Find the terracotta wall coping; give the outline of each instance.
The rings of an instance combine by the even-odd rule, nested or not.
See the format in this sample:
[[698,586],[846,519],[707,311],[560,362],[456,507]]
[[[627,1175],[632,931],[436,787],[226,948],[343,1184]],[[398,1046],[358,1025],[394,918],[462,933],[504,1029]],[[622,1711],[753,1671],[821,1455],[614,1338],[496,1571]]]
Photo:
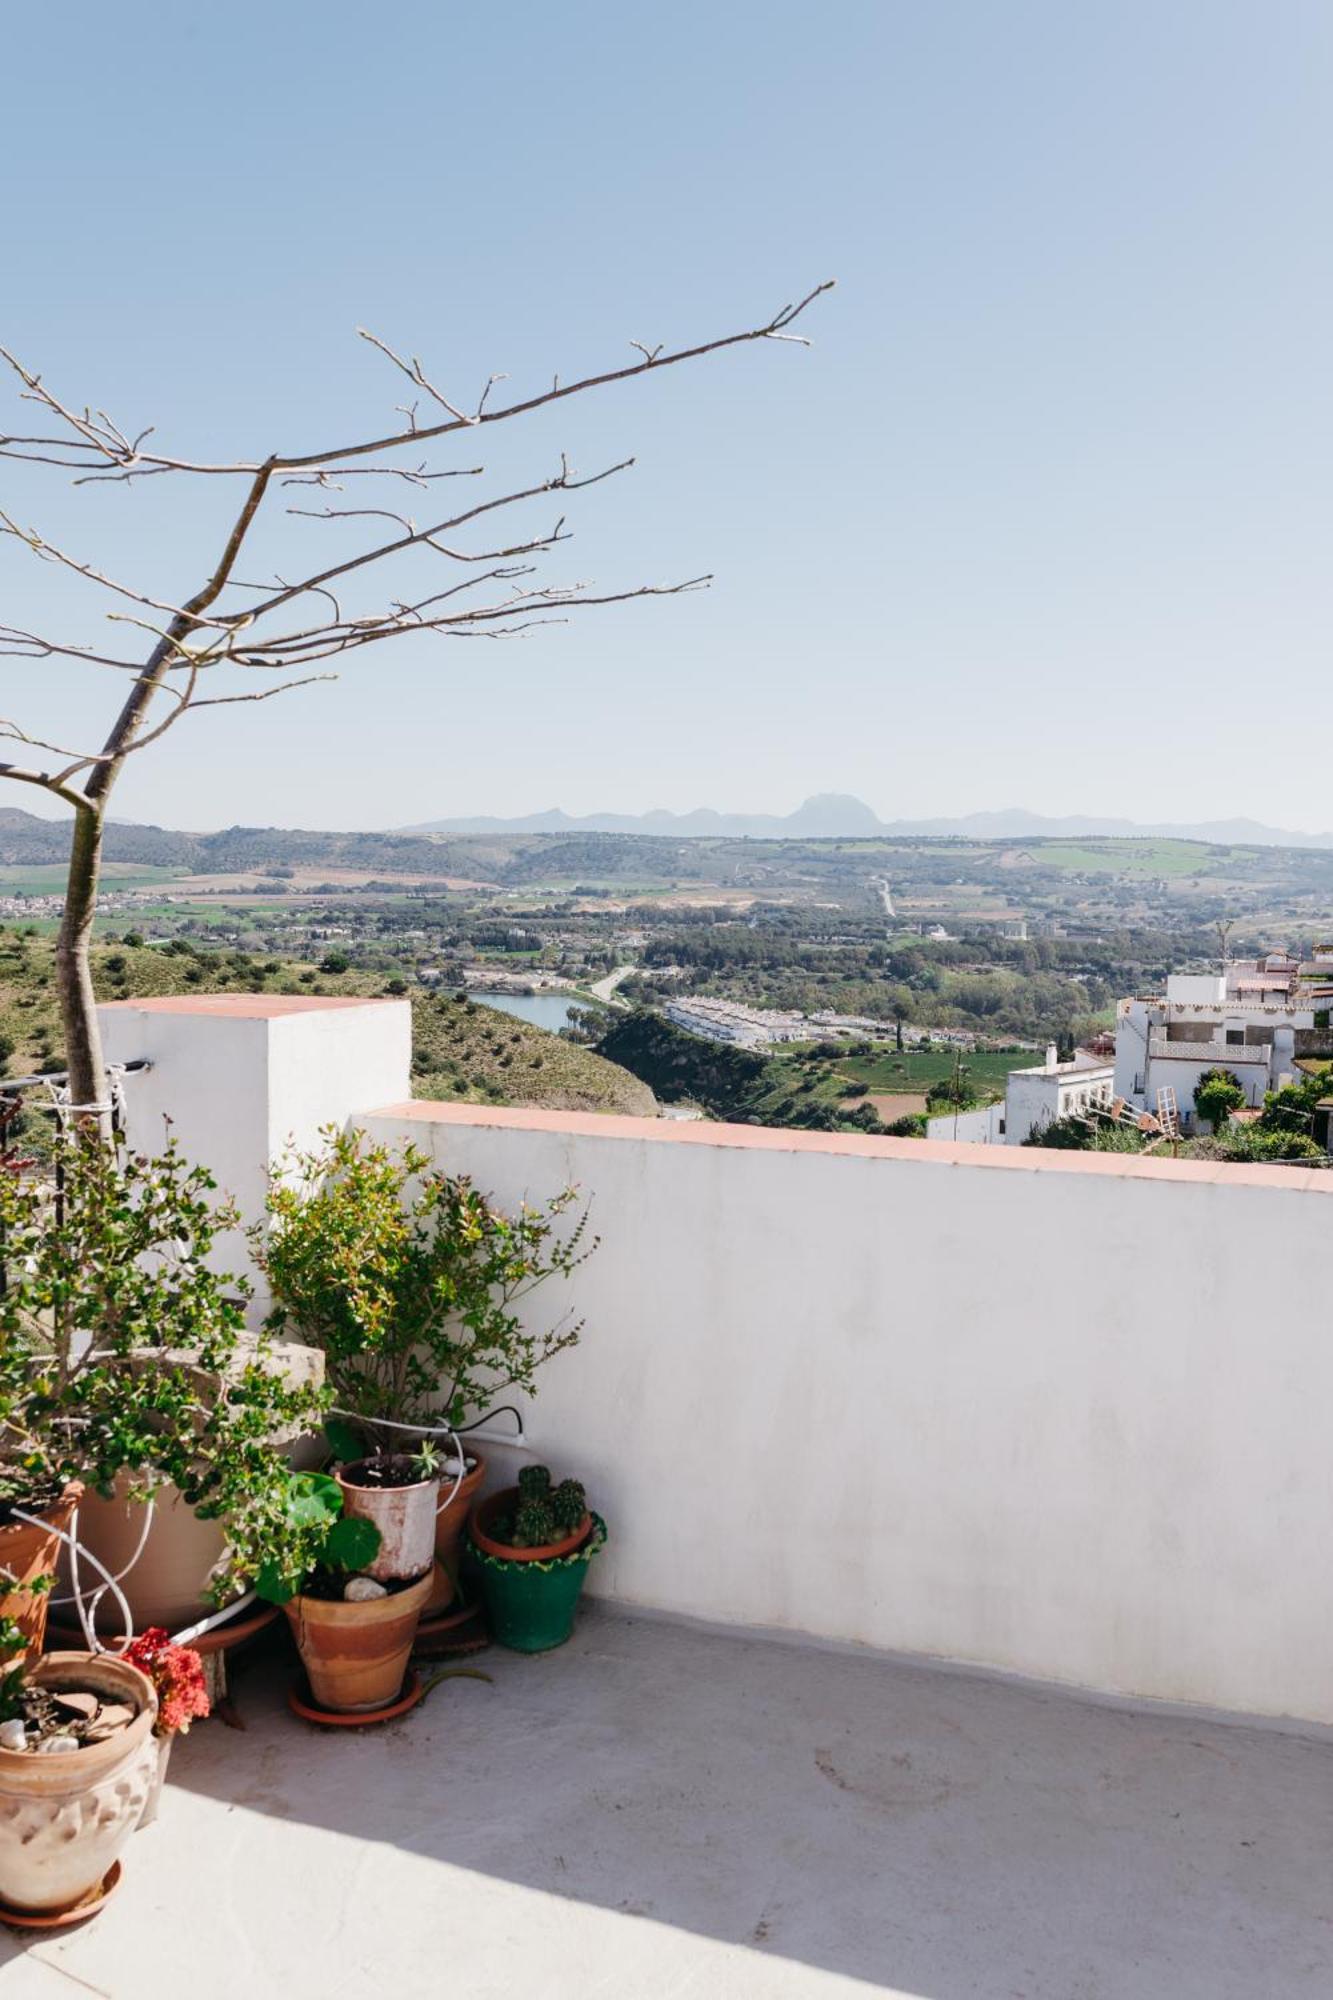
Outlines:
[[449,1101],[414,1100],[356,1114],[359,1121],[384,1118],[409,1123],[506,1129],[675,1145],[891,1160],[926,1166],[975,1168],[1005,1172],[1088,1175],[1144,1181],[1223,1185],[1333,1195],[1333,1169],[1180,1160],[1158,1157],[879,1137],[857,1133],[829,1133],[722,1123],[531,1108],[496,1107]]
[[272,1019],[289,1015],[375,1006],[408,1004],[390,997],[251,994],[237,992],[138,997],[99,1003],[99,1008],[140,1011],[148,1013],[250,1019]]

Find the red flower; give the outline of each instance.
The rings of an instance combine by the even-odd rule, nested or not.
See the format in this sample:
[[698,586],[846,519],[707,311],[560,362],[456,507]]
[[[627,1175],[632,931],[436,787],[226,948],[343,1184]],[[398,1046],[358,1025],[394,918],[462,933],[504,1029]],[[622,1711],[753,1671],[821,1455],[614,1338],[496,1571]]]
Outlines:
[[165,1629],[153,1627],[133,1640],[122,1657],[147,1675],[156,1689],[159,1707],[155,1734],[187,1733],[191,1720],[208,1716],[210,1707],[200,1655],[193,1649],[175,1644]]

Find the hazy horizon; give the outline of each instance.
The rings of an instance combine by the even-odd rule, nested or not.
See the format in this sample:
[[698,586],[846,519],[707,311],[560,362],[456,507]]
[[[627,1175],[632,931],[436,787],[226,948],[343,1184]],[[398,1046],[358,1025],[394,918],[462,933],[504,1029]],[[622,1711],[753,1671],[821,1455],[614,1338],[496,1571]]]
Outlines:
[[[597,612],[502,646],[406,640],[353,658],[337,685],[196,717],[124,775],[114,817],[194,828],[236,823],[378,829],[475,814],[790,810],[813,792],[849,792],[892,820],[1009,809],[1185,823],[1236,817],[1319,831],[1332,634],[1333,14],[1311,0],[1263,14],[1236,0],[1084,11],[1042,0],[925,10],[883,0],[816,11],[781,0],[758,16],[685,2],[670,19],[496,5],[481,15],[407,5],[388,21],[334,0],[319,23],[238,0],[225,30],[133,0],[112,12],[78,0],[61,13],[85,73],[98,79],[73,118],[51,117],[41,89],[13,93],[0,143],[11,186],[35,191],[7,216],[0,338],[63,394],[179,450],[224,455],[306,445],[389,419],[401,384],[353,332],[368,325],[472,398],[494,369],[512,394],[632,358],[630,339],[679,344],[755,323],[826,276],[840,281],[804,324],[814,348],[752,347],[544,413],[450,462],[487,464],[486,485],[548,475],[563,449],[582,471],[635,453],[633,473],[571,499],[573,540],[551,575],[611,589],[716,572],[711,592]],[[0,506],[90,563],[175,603],[212,567],[229,495],[166,479],[71,490],[56,472],[6,464]],[[0,662],[0,709],[33,733],[96,748],[122,692],[109,674]],[[102,600],[82,579],[0,539],[0,620],[107,644]],[[277,512],[253,563],[282,573],[344,530]],[[11,74],[45,74],[51,28],[34,15],[10,24]],[[0,803],[42,812],[42,795],[0,785]],[[27,427],[7,383],[0,431]]]

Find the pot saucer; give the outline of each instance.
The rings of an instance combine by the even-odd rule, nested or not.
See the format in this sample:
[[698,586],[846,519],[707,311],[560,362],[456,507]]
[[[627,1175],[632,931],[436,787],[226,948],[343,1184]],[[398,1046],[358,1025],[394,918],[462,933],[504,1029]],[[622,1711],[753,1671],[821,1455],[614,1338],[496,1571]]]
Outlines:
[[74,1907],[55,1913],[17,1910],[0,1902],[0,1923],[21,1930],[48,1930],[66,1927],[85,1921],[99,1912],[115,1893],[120,1883],[122,1870],[120,1861],[116,1860],[98,1886]]
[[415,1670],[410,1670],[398,1698],[392,1703],[374,1710],[342,1711],[324,1710],[314,1705],[306,1678],[303,1674],[293,1683],[288,1692],[288,1705],[294,1714],[305,1720],[322,1726],[345,1727],[360,1727],[386,1722],[404,1715],[417,1705],[424,1692],[420,1676]]

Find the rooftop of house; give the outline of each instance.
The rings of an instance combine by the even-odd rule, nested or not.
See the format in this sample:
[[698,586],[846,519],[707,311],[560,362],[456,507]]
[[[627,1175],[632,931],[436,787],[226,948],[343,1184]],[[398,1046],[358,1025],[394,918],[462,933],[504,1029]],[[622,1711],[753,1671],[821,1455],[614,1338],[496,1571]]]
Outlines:
[[570,1644],[541,1658],[490,1651],[471,1663],[489,1678],[444,1680],[409,1717],[374,1730],[319,1730],[290,1716],[282,1699],[290,1662],[276,1655],[233,1677],[244,1734],[210,1720],[175,1744],[159,1821],[130,1840],[120,1892],[91,1925],[28,1940],[0,1931],[0,1982],[32,2000],[187,1992],[196,2000],[455,1994],[540,2000],[832,2000],[873,1993],[915,2000],[1257,2000],[1325,2000],[1333,1984],[1326,1860],[1333,1831],[1333,1741],[1149,1710],[859,1652],[695,1627],[588,1606]]

